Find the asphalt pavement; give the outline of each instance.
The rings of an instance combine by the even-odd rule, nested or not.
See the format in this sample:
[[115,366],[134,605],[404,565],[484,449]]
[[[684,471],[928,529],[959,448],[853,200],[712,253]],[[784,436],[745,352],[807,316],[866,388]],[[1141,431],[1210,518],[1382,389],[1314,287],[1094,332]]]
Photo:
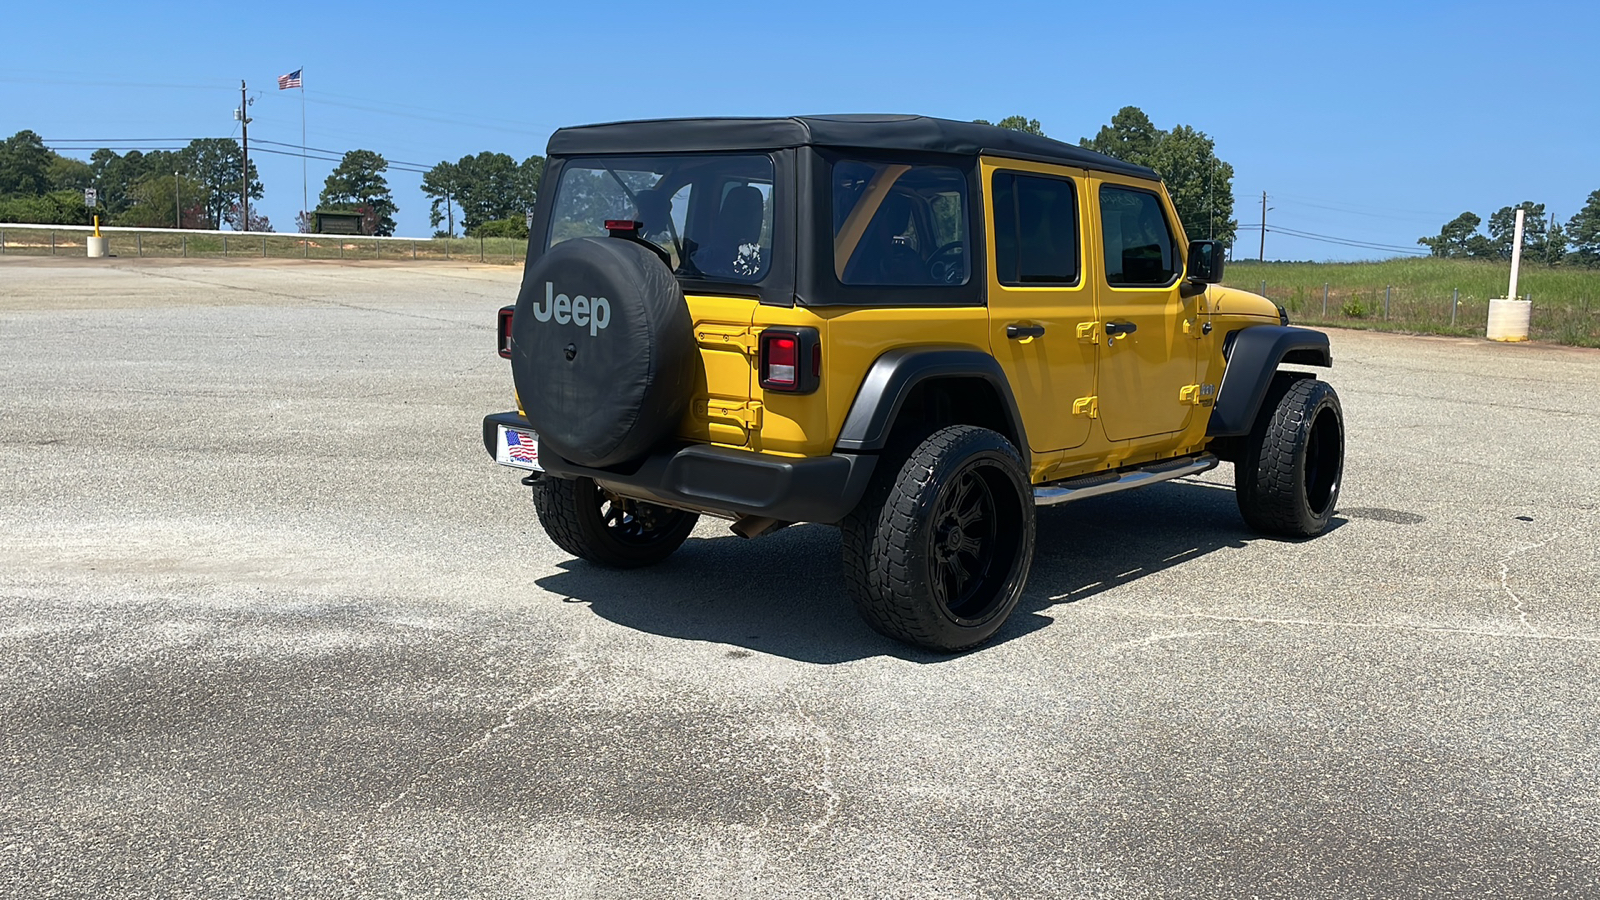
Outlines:
[[494,354],[494,310],[513,299],[521,271],[502,267],[0,258],[0,895],[8,897],[1592,897],[1600,895],[1600,351],[1332,331],[1333,371],[1349,425],[1346,483],[1334,528],[1312,542],[1261,539],[1241,523],[1227,464],[1206,476],[1040,511],[1038,559],[1021,607],[994,644],[953,658],[913,651],[877,636],[856,618],[841,581],[837,531],[805,525],[747,542],[711,519],[662,567],[620,574],[575,561],[544,538],[516,472],[493,465],[481,447],[480,417],[511,406],[508,365]]

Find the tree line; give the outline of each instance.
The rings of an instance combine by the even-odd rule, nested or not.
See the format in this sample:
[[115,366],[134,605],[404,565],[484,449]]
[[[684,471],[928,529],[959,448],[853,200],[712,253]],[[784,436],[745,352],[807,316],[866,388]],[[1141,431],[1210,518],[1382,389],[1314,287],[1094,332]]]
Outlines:
[[[87,162],[58,154],[47,147],[37,133],[25,129],[0,142],[0,221],[46,224],[90,224],[95,213],[108,224],[150,227],[221,228],[223,224],[240,229],[240,199],[244,186],[242,150],[236,140],[217,138],[196,139],[180,150],[129,151],[125,156],[105,148],[94,150]],[[252,201],[264,196],[254,162],[249,166],[249,191]],[[85,205],[84,188],[96,188],[98,204],[93,211]],[[267,220],[252,213],[250,225],[256,230],[271,230]]]
[[[248,189],[252,204],[248,223],[241,221],[241,195],[245,189],[243,147],[233,138],[198,138],[179,150],[131,150],[122,155],[108,148],[95,149],[87,162],[56,153],[32,130],[22,130],[0,142],[0,221],[48,225],[89,225],[97,214],[104,224],[144,227],[273,231],[272,223],[254,205],[265,193],[254,161],[250,162]],[[525,214],[532,207],[544,166],[543,156],[532,156],[519,163],[506,154],[487,151],[452,162],[442,161],[423,174],[423,193],[431,200],[430,221],[434,227],[447,220],[449,227],[439,235],[456,235],[456,210],[467,235],[527,237]],[[365,234],[393,235],[398,206],[387,182],[388,161],[376,151],[358,149],[345,152],[318,194],[318,209],[361,212]],[[301,212],[295,224],[299,232],[311,231],[311,216]],[[85,204],[84,189],[95,188],[98,205],[92,210]]]
[[1428,248],[1432,256],[1443,258],[1509,260],[1512,256],[1516,210],[1524,210],[1523,260],[1552,266],[1571,265],[1593,268],[1600,267],[1600,190],[1588,195],[1587,204],[1564,224],[1547,215],[1545,204],[1526,201],[1515,206],[1504,206],[1490,216],[1485,234],[1481,217],[1467,210],[1443,225],[1438,235],[1419,238],[1418,243]]
[[[1142,110],[1132,105],[1120,109],[1094,136],[1081,138],[1078,143],[1081,147],[1155,170],[1163,179],[1188,238],[1213,238],[1231,245],[1236,238],[1238,223],[1234,218],[1233,167],[1215,156],[1214,139],[1190,126],[1179,124],[1168,130],[1157,128]],[[1046,137],[1038,120],[1016,115],[991,123],[980,118],[977,122]]]

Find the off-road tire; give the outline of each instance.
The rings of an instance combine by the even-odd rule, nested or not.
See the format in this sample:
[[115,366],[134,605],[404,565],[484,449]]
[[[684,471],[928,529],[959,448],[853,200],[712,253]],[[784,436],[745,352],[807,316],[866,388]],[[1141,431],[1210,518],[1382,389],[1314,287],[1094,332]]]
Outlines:
[[[1004,436],[987,429],[959,424],[936,431],[905,455],[885,457],[860,505],[841,523],[845,579],[860,614],[870,626],[885,636],[927,649],[950,652],[971,648],[992,637],[1013,611],[1025,586],[1035,547],[1035,513],[1030,482],[1019,452]],[[950,557],[976,570],[971,583],[958,581]],[[961,549],[971,542],[978,551]]]
[[1242,458],[1235,464],[1236,497],[1241,514],[1249,526],[1263,534],[1304,539],[1322,533],[1334,514],[1342,481],[1344,452],[1344,428],[1341,403],[1333,387],[1312,377],[1280,372],[1274,379],[1243,448]]
[[563,550],[595,564],[612,568],[636,568],[660,563],[681,546],[697,523],[698,514],[636,501],[619,502],[606,493],[590,478],[567,479],[545,476],[533,486],[535,507],[541,524],[552,541]]

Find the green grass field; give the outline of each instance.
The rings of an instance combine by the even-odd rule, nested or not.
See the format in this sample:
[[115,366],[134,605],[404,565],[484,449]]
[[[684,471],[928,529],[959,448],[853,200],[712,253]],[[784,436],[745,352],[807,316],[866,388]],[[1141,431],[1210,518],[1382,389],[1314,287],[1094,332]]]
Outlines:
[[[1261,293],[1286,307],[1295,323],[1434,334],[1482,336],[1486,324],[1488,299],[1506,294],[1510,263],[1423,258],[1354,263],[1290,263],[1238,261],[1227,264],[1225,284]],[[527,242],[511,238],[390,240],[322,235],[221,236],[161,231],[107,232],[110,253],[118,257],[285,258],[368,260],[464,260],[516,266],[525,258]],[[1536,340],[1600,348],[1600,270],[1524,265],[1517,292],[1533,299],[1531,335]],[[0,252],[9,255],[85,255],[85,232],[31,228],[0,231]],[[1452,317],[1452,295],[1459,290],[1459,302]]]
[[[524,262],[527,241],[508,238],[474,238],[399,240],[380,240],[355,236],[283,234],[242,236],[238,235],[186,234],[169,229],[134,232],[106,232],[109,254],[119,257],[189,258],[295,258],[365,260],[466,260],[510,265]],[[1,231],[0,251],[7,255],[42,255],[85,256],[87,232],[52,230],[48,228],[12,229]]]
[[[1483,336],[1489,299],[1506,295],[1510,263],[1423,258],[1357,263],[1262,263],[1242,261],[1227,264],[1225,285],[1263,293],[1285,307],[1295,322],[1392,331]],[[1600,348],[1600,270],[1523,265],[1517,292],[1533,300],[1531,332],[1532,339]],[[1459,291],[1459,302],[1452,325],[1452,292]]]

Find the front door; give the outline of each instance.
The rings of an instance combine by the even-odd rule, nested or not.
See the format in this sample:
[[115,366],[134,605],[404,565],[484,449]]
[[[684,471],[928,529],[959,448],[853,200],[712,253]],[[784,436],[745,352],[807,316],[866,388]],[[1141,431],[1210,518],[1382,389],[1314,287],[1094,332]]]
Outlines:
[[1091,425],[1090,414],[1073,415],[1075,401],[1093,395],[1095,346],[1091,338],[1079,339],[1079,325],[1094,323],[1093,293],[1083,275],[1084,171],[1007,160],[1002,169],[986,160],[982,168],[989,242],[992,252],[988,288],[991,352],[1004,369],[1019,406],[1031,450],[1038,454],[1077,447],[1087,441]]
[[1096,277],[1099,317],[1104,337],[1098,349],[1098,411],[1107,438],[1114,441],[1145,439],[1185,429],[1194,409],[1182,390],[1193,382],[1197,363],[1196,341],[1190,339],[1183,326],[1198,298],[1185,299],[1179,294],[1183,268],[1180,233],[1172,224],[1176,220],[1162,195],[1131,180],[1124,183],[1110,176],[1095,182],[1095,212],[1102,239],[1104,265]]

